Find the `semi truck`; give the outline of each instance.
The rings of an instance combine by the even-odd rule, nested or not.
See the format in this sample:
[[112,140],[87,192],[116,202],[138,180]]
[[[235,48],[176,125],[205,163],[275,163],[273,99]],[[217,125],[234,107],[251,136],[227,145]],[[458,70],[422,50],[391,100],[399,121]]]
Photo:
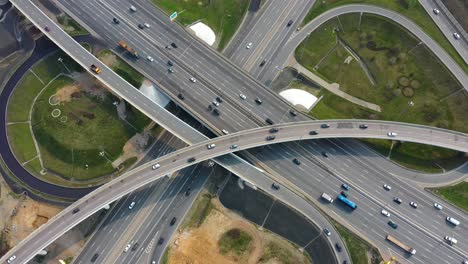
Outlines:
[[125,41],[121,40],[120,40],[118,44],[119,44],[119,46],[129,52],[133,57],[138,58],[139,58],[139,54],[134,50],[130,47],[129,47]]
[[413,248],[406,245],[394,237],[388,234],[386,237],[386,239],[394,244],[404,250],[408,253],[412,255],[414,255],[416,252],[417,251]]
[[91,70],[97,74],[101,73],[101,69],[95,65],[93,63],[91,66]]

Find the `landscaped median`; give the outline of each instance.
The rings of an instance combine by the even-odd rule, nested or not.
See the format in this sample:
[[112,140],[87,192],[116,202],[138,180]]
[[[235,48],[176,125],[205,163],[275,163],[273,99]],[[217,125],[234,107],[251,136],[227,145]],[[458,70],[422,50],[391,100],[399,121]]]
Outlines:
[[[352,96],[380,106],[382,112],[376,112],[362,107],[323,89],[320,94],[323,98],[310,112],[311,116],[321,119],[348,118],[391,120],[439,127],[464,132],[468,132],[468,124],[466,117],[468,110],[468,99],[463,88],[439,60],[412,35],[397,24],[383,17],[367,14],[351,13],[328,21],[315,30],[298,48],[295,53],[296,60],[306,68],[330,83],[337,83],[340,90]],[[409,143],[393,144],[389,141],[365,140],[382,154],[407,167],[428,172],[440,172],[454,168],[468,160],[459,152],[424,145]]]
[[[133,165],[137,160],[138,155],[152,142],[158,129],[145,129],[151,120],[132,107],[116,98],[98,81],[62,52],[56,52],[33,66],[17,85],[9,99],[7,113],[7,127],[9,142],[16,158],[33,175],[54,184],[73,187],[86,186],[99,183],[114,175],[119,174]],[[143,77],[139,75],[136,80]]]

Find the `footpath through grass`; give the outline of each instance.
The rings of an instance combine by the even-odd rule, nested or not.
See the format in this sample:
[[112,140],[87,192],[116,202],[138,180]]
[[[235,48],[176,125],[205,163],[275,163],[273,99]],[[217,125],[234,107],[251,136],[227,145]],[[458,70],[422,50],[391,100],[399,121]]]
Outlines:
[[249,0],[225,0],[221,1],[203,0],[152,0],[152,2],[163,10],[169,15],[176,10],[179,14],[176,20],[185,26],[189,25],[197,21],[200,21],[209,26],[216,34],[217,41],[219,41],[218,50],[222,50],[227,44],[238,28],[243,18],[249,4]]
[[451,186],[444,187],[431,189],[435,194],[439,195],[443,198],[447,200],[451,203],[468,212],[468,182],[461,182],[461,183]]
[[[363,15],[359,29],[359,14],[340,15],[340,21],[333,19],[325,23],[312,33],[310,37],[300,45],[296,51],[296,59],[307,68],[330,82],[336,82],[344,92],[361,99],[379,105],[383,112],[374,112],[339,97],[325,90],[320,91],[323,98],[312,110],[309,114],[320,119],[347,118],[374,119],[396,121],[434,126],[468,133],[468,95],[445,67],[441,65],[437,58],[404,29],[387,19],[372,15]],[[431,172],[441,172],[455,167],[467,160],[460,153],[430,146],[406,143],[398,146],[392,150],[391,158],[405,166],[415,169]],[[368,140],[377,150],[386,156],[390,151],[390,141],[382,141]],[[360,57],[367,67],[371,76],[376,81],[374,86],[365,71],[348,50],[352,50]],[[338,34],[334,32],[335,27],[341,29]],[[344,44],[336,44],[339,37]],[[343,63],[350,59],[350,63]]]
[[423,7],[416,1],[410,1],[415,3],[411,7],[408,0],[327,0],[323,1],[317,1],[313,7],[306,16],[303,22],[305,24],[327,10],[340,6],[348,4],[368,4],[383,7],[396,12],[404,16],[415,23],[441,46],[462,68],[466,72],[468,72],[468,66],[446,38],[429,16]]

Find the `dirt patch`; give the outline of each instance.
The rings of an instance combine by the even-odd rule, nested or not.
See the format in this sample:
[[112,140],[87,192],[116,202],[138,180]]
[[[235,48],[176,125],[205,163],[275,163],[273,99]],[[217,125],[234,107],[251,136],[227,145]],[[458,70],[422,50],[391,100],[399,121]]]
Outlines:
[[[279,243],[288,251],[295,255],[299,259],[304,259],[302,253],[291,244],[279,237],[269,232],[261,231],[253,224],[247,221],[236,214],[226,209],[220,204],[218,199],[214,198],[212,201],[214,208],[202,224],[198,228],[182,230],[179,230],[178,235],[174,236],[170,252],[168,263],[173,263],[177,264],[182,263],[206,264],[229,263],[247,263],[251,264],[260,263],[283,263],[274,258],[263,260],[262,258],[266,244],[272,241]],[[218,245],[218,241],[225,232],[233,228],[237,228],[249,234],[252,238],[250,249],[240,256],[230,255],[221,255]],[[298,263],[308,263],[299,261]]]
[[114,67],[117,62],[117,58],[115,54],[109,52],[105,52],[101,57],[100,60],[109,67]]
[[80,86],[76,84],[72,84],[74,85],[68,85],[61,88],[55,93],[55,99],[59,102],[61,103],[66,102],[70,102],[73,97],[76,97],[76,94],[79,93],[80,89]]
[[37,215],[36,218],[32,224],[33,228],[37,228],[46,223],[49,219],[47,216],[39,215]]

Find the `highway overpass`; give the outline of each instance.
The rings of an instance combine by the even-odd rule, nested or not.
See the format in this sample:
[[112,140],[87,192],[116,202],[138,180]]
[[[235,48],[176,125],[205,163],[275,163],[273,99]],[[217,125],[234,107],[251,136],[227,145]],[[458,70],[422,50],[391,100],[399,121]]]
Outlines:
[[[24,263],[33,258],[37,253],[80,222],[99,210],[104,206],[141,187],[155,180],[197,163],[238,151],[264,145],[290,141],[323,138],[344,137],[389,139],[388,132],[396,133],[392,139],[433,145],[466,152],[468,148],[468,135],[463,133],[429,127],[395,122],[359,120],[326,120],[322,121],[312,121],[289,124],[284,124],[272,126],[279,130],[271,134],[271,127],[265,127],[248,130],[201,142],[162,157],[137,168],[102,186],[65,209],[31,234],[5,255],[0,261],[4,261],[15,254],[19,263]],[[151,167],[156,164],[160,164],[160,168],[153,170]],[[216,144],[215,148],[207,149],[208,144]],[[324,123],[329,124],[330,128],[320,128]],[[367,125],[366,130],[358,127],[363,124]],[[274,140],[268,140],[267,136],[275,136]],[[316,135],[309,132],[316,131]],[[234,149],[232,145],[238,145]]]

